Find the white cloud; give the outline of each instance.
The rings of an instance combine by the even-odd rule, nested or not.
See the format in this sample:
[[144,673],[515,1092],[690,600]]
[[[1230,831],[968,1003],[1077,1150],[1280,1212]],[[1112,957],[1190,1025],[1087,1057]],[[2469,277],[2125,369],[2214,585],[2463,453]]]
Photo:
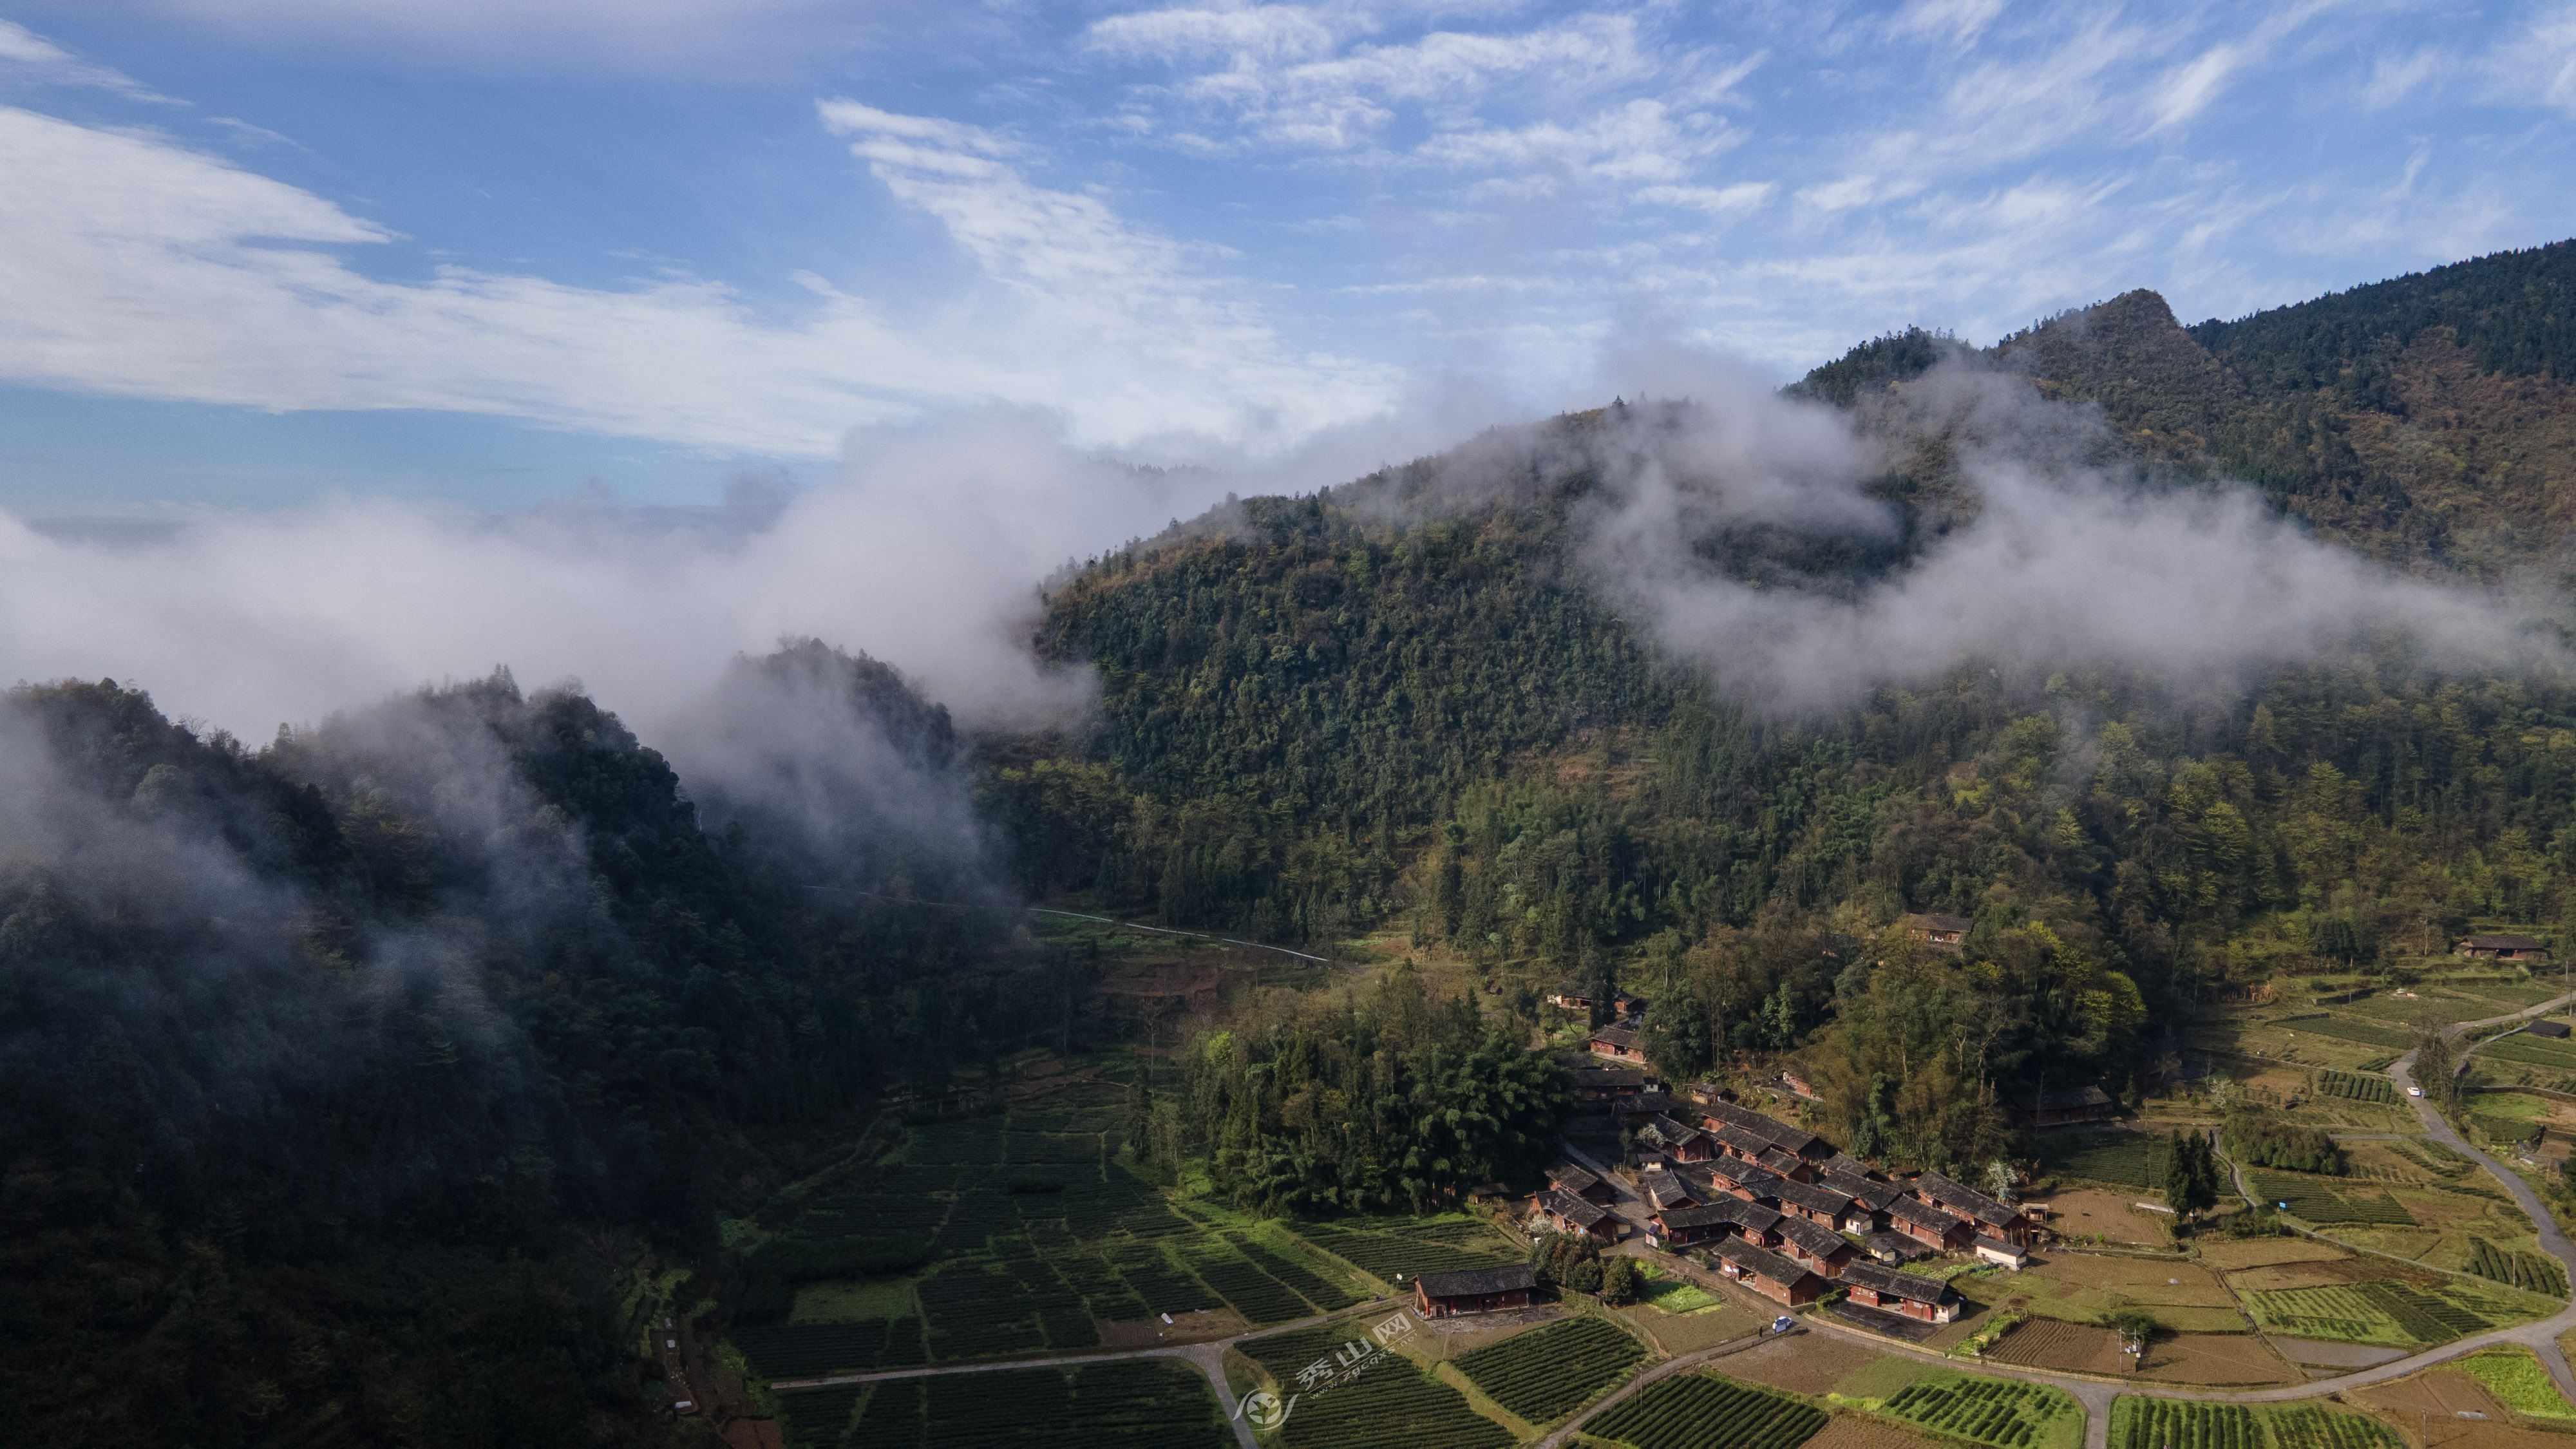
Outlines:
[[1776,189],[1774,182],[1738,182],[1722,187],[1683,185],[1662,185],[1645,187],[1634,193],[1636,200],[1651,204],[1681,207],[1718,215],[1740,214],[1758,209]]
[[988,277],[913,328],[895,329],[867,302],[820,284],[804,317],[771,321],[714,281],[655,279],[619,291],[450,267],[421,282],[373,279],[329,249],[385,243],[391,233],[318,197],[152,135],[83,126],[20,109],[0,108],[0,278],[0,375],[15,381],[120,395],[234,404],[274,410],[415,408],[509,415],[564,427],[759,454],[828,455],[846,429],[941,406],[995,402],[1056,408],[1088,442],[1195,432],[1234,442],[1274,445],[1383,405],[1383,374],[1337,360],[1293,355],[1220,285],[1188,276],[1172,244],[1125,226],[1096,198],[1033,187],[1000,159],[1001,143],[971,128],[848,105],[836,113],[899,198],[932,211]]
[[98,88],[115,92],[132,99],[168,104],[173,102],[119,71],[80,60],[43,37],[10,20],[0,19],[0,78],[15,76],[44,84]]

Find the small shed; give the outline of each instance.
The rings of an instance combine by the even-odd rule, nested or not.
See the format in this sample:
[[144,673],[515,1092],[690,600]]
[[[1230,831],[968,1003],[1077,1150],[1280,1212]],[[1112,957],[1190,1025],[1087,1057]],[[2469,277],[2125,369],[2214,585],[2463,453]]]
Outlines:
[[2503,960],[2529,964],[2547,964],[2550,959],[2549,949],[2540,940],[2526,936],[2507,934],[2472,934],[2462,938],[2455,950],[2457,955],[2478,959]]
[[1981,1235],[1974,1240],[1973,1251],[1980,1260],[2017,1271],[2030,1263],[2029,1254],[2022,1247],[1995,1237]]
[[2088,1085],[2040,1094],[2034,1101],[2032,1125],[2039,1128],[2110,1120],[2115,1115],[2116,1103],[2097,1085]]
[[1511,1264],[1495,1267],[1421,1274],[1415,1281],[1418,1314],[1429,1318],[1502,1311],[1529,1306],[1536,1283],[1534,1270],[1526,1264]]
[[1938,946],[1957,947],[1963,945],[1964,937],[1973,926],[1972,918],[1943,914],[1916,913],[1900,916],[1899,927],[1912,939]]
[[2571,1031],[2569,1023],[2551,1020],[2537,1020],[2524,1027],[2525,1034],[2556,1039],[2569,1038]]

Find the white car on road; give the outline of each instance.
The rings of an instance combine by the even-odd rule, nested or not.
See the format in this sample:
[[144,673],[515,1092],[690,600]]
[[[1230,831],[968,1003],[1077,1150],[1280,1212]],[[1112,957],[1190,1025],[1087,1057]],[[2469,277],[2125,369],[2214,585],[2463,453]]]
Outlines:
[[2408,1089],[2409,1095],[2413,1097],[2420,1097],[2424,1096],[2424,1090],[2419,1086],[2415,1085],[2411,1085]]

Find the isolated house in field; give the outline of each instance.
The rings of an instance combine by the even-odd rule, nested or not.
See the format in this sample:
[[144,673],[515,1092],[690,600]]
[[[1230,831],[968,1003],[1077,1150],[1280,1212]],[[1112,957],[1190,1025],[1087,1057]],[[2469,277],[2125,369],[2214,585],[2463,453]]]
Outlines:
[[1606,1204],[1613,1200],[1616,1192],[1611,1185],[1586,1169],[1569,1162],[1556,1164],[1546,1170],[1546,1177],[1551,1187],[1597,1205]]
[[1974,1231],[1970,1223],[1941,1209],[1911,1197],[1900,1197],[1889,1202],[1887,1211],[1890,1231],[1901,1233],[1934,1252],[1964,1251],[1973,1238]]
[[1841,1278],[1853,1302],[1929,1322],[1942,1323],[1954,1321],[1959,1311],[1959,1300],[1941,1280],[1898,1271],[1873,1262],[1855,1262],[1847,1266]]
[[2521,964],[2546,965],[2550,960],[2550,952],[2542,942],[2526,936],[2503,934],[2474,934],[2463,937],[2456,947],[2456,954],[2464,957],[2511,961]]
[[1420,1275],[1415,1282],[1418,1314],[1430,1318],[1491,1312],[1528,1307],[1536,1284],[1535,1271],[1525,1263]]
[[2550,1020],[2537,1020],[2528,1024],[2524,1029],[2525,1034],[2556,1039],[2569,1038],[2571,1030],[2568,1023]]
[[2115,1103],[2099,1086],[2089,1085],[2040,1094],[2034,1101],[2032,1124],[2036,1129],[2111,1120],[2115,1113]]
[[1550,1006],[1565,1010],[1589,1012],[1597,999],[1584,990],[1569,983],[1560,983],[1545,992],[1544,1000]]
[[2024,1213],[1938,1173],[1924,1172],[1916,1177],[1911,1187],[1917,1198],[1975,1222],[1980,1232],[2019,1246],[2028,1246],[2035,1227]]
[[1619,1220],[1603,1208],[1576,1196],[1553,1189],[1534,1195],[1532,1202],[1534,1214],[1544,1219],[1549,1229],[1562,1233],[1587,1235],[1603,1242],[1614,1242],[1618,1239]]
[[1784,1217],[1779,1224],[1780,1253],[1825,1278],[1836,1278],[1858,1255],[1851,1243],[1835,1231],[1798,1218]]
[[1644,1063],[1645,1058],[1637,1043],[1637,1029],[1623,1026],[1607,1026],[1595,1030],[1588,1041],[1587,1050],[1595,1057],[1624,1064]]
[[1950,915],[1923,913],[1901,915],[1898,926],[1911,938],[1935,946],[1957,948],[1963,944],[1965,936],[1973,925],[1972,919]]
[[1720,1273],[1783,1305],[1795,1306],[1815,1301],[1827,1290],[1824,1281],[1812,1271],[1791,1260],[1739,1238],[1728,1238],[1718,1242],[1712,1250]]

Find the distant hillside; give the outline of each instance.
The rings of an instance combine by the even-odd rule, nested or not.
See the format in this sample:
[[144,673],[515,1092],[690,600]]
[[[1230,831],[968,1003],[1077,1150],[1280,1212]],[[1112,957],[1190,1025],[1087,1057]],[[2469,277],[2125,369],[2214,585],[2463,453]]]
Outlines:
[[[2049,395],[2097,402],[2120,434],[2152,454],[2193,467],[2226,472],[2256,483],[2285,508],[2380,558],[2480,573],[2551,559],[2576,531],[2576,240],[2477,259],[2232,320],[2183,328],[2157,293],[2135,290],[1998,343],[1989,356],[2033,372]],[[1877,340],[1810,374],[1808,391],[1846,401],[1856,375],[1884,384],[1929,352]]]

